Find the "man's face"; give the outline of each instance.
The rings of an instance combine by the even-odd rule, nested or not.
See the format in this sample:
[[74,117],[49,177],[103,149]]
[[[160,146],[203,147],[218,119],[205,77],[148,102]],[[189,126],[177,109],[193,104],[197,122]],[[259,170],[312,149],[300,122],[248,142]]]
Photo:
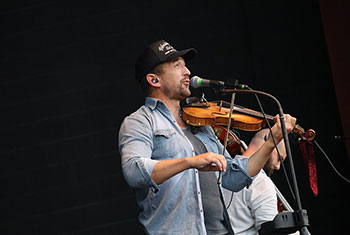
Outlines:
[[[281,162],[278,156],[277,150],[275,149],[274,149],[271,154],[270,157],[264,166],[264,168],[263,168],[268,176],[271,176],[274,172],[274,170],[279,170]],[[285,153],[283,141],[282,141],[278,144],[278,148],[283,162],[286,157],[286,153]]]
[[190,95],[191,93],[189,89],[190,81],[189,77],[191,73],[186,66],[183,57],[179,57],[163,64],[163,72],[159,77],[161,78],[160,81],[163,93],[169,97],[169,98],[178,100],[182,100]]

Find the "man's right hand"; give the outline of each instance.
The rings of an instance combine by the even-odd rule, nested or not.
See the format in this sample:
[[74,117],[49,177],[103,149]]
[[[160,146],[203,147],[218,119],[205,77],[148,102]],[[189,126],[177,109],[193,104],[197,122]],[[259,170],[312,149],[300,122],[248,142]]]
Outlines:
[[178,159],[170,159],[158,161],[154,167],[152,172],[151,177],[157,184],[160,184],[171,177],[181,172],[190,168],[195,168],[201,171],[226,171],[226,164],[227,166],[226,160],[223,155],[217,154],[210,152],[202,154],[191,157],[187,157]]
[[191,157],[188,157],[185,159],[189,162],[190,168],[195,168],[201,171],[226,171],[227,163],[225,157],[222,155],[210,152],[209,152],[202,154]]

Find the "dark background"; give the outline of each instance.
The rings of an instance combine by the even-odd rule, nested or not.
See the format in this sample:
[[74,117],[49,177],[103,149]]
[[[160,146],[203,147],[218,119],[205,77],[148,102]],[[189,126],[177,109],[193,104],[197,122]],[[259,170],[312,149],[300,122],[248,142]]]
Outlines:
[[[279,99],[285,111],[298,118],[298,124],[317,131],[317,140],[340,172],[349,178],[349,165],[343,138],[334,138],[343,135],[319,4],[317,0],[277,1],[246,0],[205,2],[175,1],[52,1],[32,0],[28,1],[2,1],[0,12],[1,39],[0,78],[1,95],[0,188],[0,234],[104,234],[142,234],[142,229],[137,220],[138,211],[133,190],[127,186],[121,174],[120,157],[117,148],[117,133],[124,117],[137,109],[143,102],[143,93],[134,79],[134,60],[143,47],[155,40],[166,39],[178,49],[194,47],[199,51],[198,57],[188,64],[192,74],[219,80],[234,77],[256,89],[270,93]],[[320,151],[315,150],[319,187],[319,196],[314,198],[308,184],[308,175],[297,144],[291,144],[303,208],[307,209],[311,226],[309,230],[314,234],[345,234],[348,215],[349,184],[336,175]],[[291,204],[295,206],[288,189],[284,175],[281,171],[274,175],[273,179]],[[237,95],[236,103],[252,108],[257,108],[255,99],[248,95]],[[266,112],[277,114],[276,106],[267,99],[261,98]],[[195,96],[205,92],[208,100],[219,98],[209,89],[192,91]],[[247,143],[252,133],[241,132]]]

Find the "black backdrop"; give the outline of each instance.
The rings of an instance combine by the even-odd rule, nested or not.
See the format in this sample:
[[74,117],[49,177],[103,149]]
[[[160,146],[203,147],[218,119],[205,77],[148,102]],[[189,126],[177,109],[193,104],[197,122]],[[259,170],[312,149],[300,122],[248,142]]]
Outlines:
[[[220,2],[160,1],[47,1],[34,0],[30,1],[2,1],[0,10],[1,46],[0,70],[1,98],[0,184],[0,234],[142,234],[142,229],[137,221],[138,210],[132,189],[128,187],[122,177],[116,136],[123,118],[138,108],[143,102],[143,94],[134,79],[134,59],[146,44],[159,39],[166,39],[178,49],[194,47],[199,51],[198,57],[188,65],[193,74],[215,79],[223,79],[234,77],[256,89],[271,93],[279,99],[286,113],[294,114],[303,127],[316,129],[318,141],[329,155],[335,166],[348,177],[349,169],[344,143],[333,137],[342,135],[341,127],[318,3],[316,0],[276,1],[241,0]],[[297,144],[292,144],[292,148],[303,208],[308,209],[312,234],[344,234],[347,220],[349,186],[337,176],[320,152],[315,152],[318,172],[319,196],[314,198],[309,187],[307,172]],[[290,202],[294,206],[282,172],[277,172],[272,178]],[[256,101],[248,95],[237,95],[236,102],[251,108],[256,108]],[[266,111],[274,115],[278,111],[269,100],[262,99]],[[210,89],[192,91],[195,96],[204,91],[208,99],[219,99]],[[248,142],[252,133],[240,133]]]

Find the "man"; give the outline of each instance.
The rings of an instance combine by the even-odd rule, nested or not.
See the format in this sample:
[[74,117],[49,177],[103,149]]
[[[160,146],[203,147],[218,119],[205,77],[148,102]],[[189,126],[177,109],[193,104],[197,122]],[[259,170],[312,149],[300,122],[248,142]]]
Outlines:
[[[273,174],[274,170],[279,170],[281,163],[276,149],[274,149],[271,154],[268,160],[265,164],[263,170],[262,169],[248,188],[245,188],[238,192],[233,194],[227,190],[224,190],[226,203],[227,205],[231,200],[231,204],[228,209],[231,223],[236,235],[240,234],[249,235],[258,234],[258,230],[260,229],[262,223],[273,220],[278,212],[275,185],[269,177]],[[256,133],[256,134],[251,141],[247,150],[242,154],[245,156],[250,156],[262,146],[265,142],[266,137],[269,135],[269,129],[264,129]],[[282,140],[277,146],[283,161],[286,157],[285,147]]]
[[[227,153],[223,157],[222,152],[223,148],[210,126],[201,126],[195,133],[191,132],[188,126],[181,118],[180,102],[191,94],[189,88],[190,72],[186,66],[186,61],[194,58],[197,53],[195,49],[190,49],[178,51],[163,39],[147,46],[136,61],[136,78],[141,84],[146,94],[145,104],[132,114],[124,119],[119,132],[119,150],[121,155],[123,175],[130,186],[135,188],[138,205],[142,210],[139,216],[139,220],[148,234],[232,234],[228,219],[225,220],[227,212],[220,200],[220,189],[216,182],[216,172],[223,171],[222,186],[232,191],[238,191],[244,187],[250,185],[254,176],[261,170],[273,148],[273,144],[270,138],[251,158],[237,156],[232,160]],[[282,138],[282,134],[279,119],[272,128],[278,143]],[[295,118],[285,115],[286,124],[290,132],[295,124]]]

